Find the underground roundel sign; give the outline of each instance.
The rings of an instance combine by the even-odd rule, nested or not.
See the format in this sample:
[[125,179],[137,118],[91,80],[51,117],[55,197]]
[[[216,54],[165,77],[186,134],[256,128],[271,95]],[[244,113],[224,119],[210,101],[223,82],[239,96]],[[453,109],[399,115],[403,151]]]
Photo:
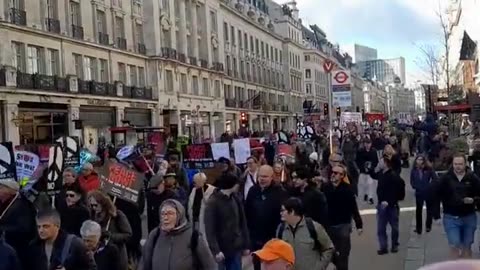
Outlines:
[[338,71],[334,76],[334,80],[335,80],[337,84],[345,84],[349,78],[348,74],[344,71]]

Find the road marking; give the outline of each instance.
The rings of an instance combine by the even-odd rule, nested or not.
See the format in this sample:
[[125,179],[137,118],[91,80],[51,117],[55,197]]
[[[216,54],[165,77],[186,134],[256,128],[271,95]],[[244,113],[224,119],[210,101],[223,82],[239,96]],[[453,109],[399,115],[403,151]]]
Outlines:
[[[360,210],[360,214],[361,216],[368,215],[372,215],[377,213],[377,209],[373,208],[375,209],[366,209]],[[400,212],[411,212],[416,210],[416,207],[402,207],[404,208],[400,208]]]

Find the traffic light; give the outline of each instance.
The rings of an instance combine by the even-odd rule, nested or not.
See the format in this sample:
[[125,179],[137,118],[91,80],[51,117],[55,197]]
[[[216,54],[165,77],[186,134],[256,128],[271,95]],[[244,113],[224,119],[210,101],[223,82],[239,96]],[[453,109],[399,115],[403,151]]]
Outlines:
[[341,107],[337,107],[336,110],[337,117],[340,117],[341,115]]
[[323,108],[324,112],[324,115],[327,116],[329,115],[329,104],[328,103],[324,103],[324,110]]
[[246,127],[248,126],[248,117],[247,113],[243,112],[241,112],[240,116],[240,120],[241,126]]

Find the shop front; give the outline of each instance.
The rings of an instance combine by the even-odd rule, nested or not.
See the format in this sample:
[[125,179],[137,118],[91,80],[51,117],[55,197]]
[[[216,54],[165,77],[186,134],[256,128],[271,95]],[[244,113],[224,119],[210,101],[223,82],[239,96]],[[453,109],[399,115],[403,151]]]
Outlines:
[[109,129],[116,126],[115,109],[114,107],[106,107],[84,106],[80,106],[80,119],[83,125],[83,138],[84,146],[89,149],[92,153],[96,153],[99,144],[106,144],[111,143],[111,134]]
[[229,133],[236,133],[238,124],[236,121],[236,114],[232,113],[226,113],[225,127],[225,131]]
[[188,112],[182,112],[180,116],[181,120],[181,125],[183,134],[188,136],[192,138],[196,142],[201,142],[207,139],[211,138],[209,114],[206,112],[200,112],[196,113]]
[[124,120],[128,121],[131,126],[140,127],[150,127],[152,124],[152,119],[151,110],[149,109],[129,108],[125,108],[124,113]]

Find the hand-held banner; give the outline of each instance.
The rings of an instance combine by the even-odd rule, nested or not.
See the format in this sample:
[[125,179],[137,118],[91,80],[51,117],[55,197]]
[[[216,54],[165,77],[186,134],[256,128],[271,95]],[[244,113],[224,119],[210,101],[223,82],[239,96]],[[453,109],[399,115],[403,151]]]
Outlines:
[[187,168],[192,169],[199,169],[214,168],[214,160],[211,145],[207,143],[202,144],[194,144],[184,145],[182,148],[183,157],[183,161]]
[[17,179],[17,175],[16,165],[13,147],[12,142],[4,142],[0,143],[0,180],[11,180],[16,181]]
[[64,160],[63,155],[63,150],[60,144],[55,145],[50,147],[49,152],[48,168],[47,179],[47,195],[52,196],[56,194],[61,190],[62,186],[62,176]]
[[40,160],[38,156],[38,155],[35,154],[30,152],[24,151],[15,151],[16,160],[17,174],[17,178],[20,183],[24,184],[29,181],[32,177],[32,176],[37,169],[39,165]]
[[80,146],[78,137],[70,137],[64,136],[57,139],[58,144],[59,143],[60,143],[63,149],[64,165],[64,167],[75,167],[80,165]]
[[98,172],[101,178],[102,184],[102,189],[108,193],[121,199],[129,201],[135,203],[137,203],[140,191],[143,185],[143,176],[135,171],[130,169],[122,164],[118,163],[108,162],[103,167],[99,168]]

